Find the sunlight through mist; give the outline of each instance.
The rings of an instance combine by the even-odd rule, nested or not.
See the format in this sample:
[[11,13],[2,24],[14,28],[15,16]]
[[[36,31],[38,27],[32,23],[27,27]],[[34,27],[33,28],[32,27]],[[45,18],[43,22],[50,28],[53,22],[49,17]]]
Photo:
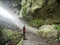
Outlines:
[[4,8],[0,6],[0,16],[2,16],[2,19],[6,18],[4,19],[9,19],[8,23],[7,20],[5,20],[8,24],[9,21],[12,22],[17,26],[22,29],[22,27],[25,25],[21,23],[23,22],[20,20],[19,19],[17,16],[10,13],[8,13],[10,12],[4,9]]
[[6,18],[14,20],[14,18],[8,11],[1,7],[0,8],[0,15]]

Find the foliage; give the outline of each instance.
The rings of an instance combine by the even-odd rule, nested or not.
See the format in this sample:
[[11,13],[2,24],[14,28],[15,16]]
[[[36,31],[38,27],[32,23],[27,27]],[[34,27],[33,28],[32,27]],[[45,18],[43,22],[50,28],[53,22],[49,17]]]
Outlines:
[[3,30],[6,32],[8,39],[9,41],[9,39],[14,40],[17,42],[20,37],[21,37],[20,32],[7,29]]
[[32,25],[32,26],[37,28],[44,24],[44,20],[42,19],[37,19],[39,18],[35,19],[30,21],[30,25]]
[[60,30],[60,25],[55,25],[54,28],[58,30],[59,32]]
[[56,40],[59,41],[60,41],[60,24],[58,25],[57,23],[54,27],[57,31],[58,29],[58,32]]
[[3,42],[7,40],[7,36],[5,32],[4,33],[4,29],[1,25],[0,27],[0,45],[3,45]]
[[16,45],[22,45],[23,38],[22,40],[21,38],[21,41]]
[[59,24],[55,24],[54,28],[58,31],[56,41],[60,41],[60,24],[58,25]]
[[[4,28],[0,26],[0,45],[3,45],[5,41],[9,41],[10,40],[14,41],[14,43],[16,43],[20,40],[22,45],[22,41],[20,39],[22,39],[21,36],[20,32],[11,30],[10,29]],[[6,43],[7,43],[8,42],[6,42]],[[20,43],[19,42],[19,44],[20,44]]]

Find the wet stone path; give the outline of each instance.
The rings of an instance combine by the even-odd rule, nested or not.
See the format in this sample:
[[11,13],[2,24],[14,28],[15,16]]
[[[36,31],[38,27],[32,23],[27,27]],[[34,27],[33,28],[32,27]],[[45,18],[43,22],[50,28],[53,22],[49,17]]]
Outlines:
[[47,41],[45,41],[39,37],[35,34],[33,34],[29,32],[27,33],[26,34],[26,39],[28,40],[23,40],[23,45],[49,45],[45,42]]

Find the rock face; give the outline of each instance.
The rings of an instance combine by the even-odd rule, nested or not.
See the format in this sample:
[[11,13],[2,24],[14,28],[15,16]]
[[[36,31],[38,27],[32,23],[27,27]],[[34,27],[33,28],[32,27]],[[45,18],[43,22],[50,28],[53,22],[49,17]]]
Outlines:
[[[45,24],[45,23],[48,20],[48,25],[49,23],[51,24],[51,23],[54,23],[54,22],[60,22],[60,1],[59,0],[7,0],[7,1],[2,1],[12,6],[11,7],[13,7],[14,10],[14,13],[17,13],[20,18],[21,16],[24,17],[25,19],[28,20],[29,23],[36,27],[37,24],[37,27],[39,27],[41,25],[41,20],[42,20],[42,22],[44,22],[44,23],[42,23],[42,25]],[[35,21],[38,23],[35,23]],[[49,21],[52,20],[52,21]],[[33,24],[36,24],[36,25]],[[50,22],[52,22],[50,23]],[[38,20],[39,20],[39,21]],[[31,23],[30,22],[31,22]],[[39,24],[39,25],[38,25]]]
[[[21,12],[23,15],[26,14],[26,15],[29,14],[30,11],[32,13],[36,15],[40,15],[40,16],[44,14],[44,15],[48,15],[46,14],[48,10],[49,12],[52,11],[53,9],[56,5],[55,3],[56,3],[56,0],[22,0],[21,5],[22,5],[22,9],[21,9]],[[36,13],[35,12],[36,11]],[[23,14],[23,13],[25,13]],[[38,11],[37,11],[38,10]],[[43,13],[42,13],[43,12]],[[36,14],[37,13],[37,14]]]
[[[36,9],[43,8],[44,8],[48,6],[49,7],[57,1],[55,0],[22,0],[21,4],[22,6],[22,10],[23,8],[22,12],[25,8],[26,9],[28,10],[35,11]],[[44,7],[44,5],[46,5],[47,3],[47,6]]]
[[43,0],[22,0],[22,5],[23,7],[28,9],[29,7],[31,11],[32,11],[38,8],[41,8],[43,4],[45,1]]
[[[48,19],[52,20],[53,24],[55,22],[60,22],[59,18],[60,20],[59,16],[60,18],[60,12],[59,14],[60,10],[60,6],[58,2],[60,2],[60,1],[56,0],[22,0],[21,5],[22,5],[21,12],[20,12],[23,16],[23,17],[27,18],[30,22],[33,20],[38,19],[43,21],[46,21]],[[51,21],[48,21],[48,25],[49,23]],[[35,24],[35,22],[32,23]],[[42,23],[44,24],[46,22]],[[42,24],[38,25],[40,26]],[[37,22],[39,23],[41,22]],[[54,20],[54,21],[53,22],[53,20]],[[34,24],[34,26],[35,26],[35,25]]]
[[27,15],[28,14],[29,16],[30,12],[33,13],[36,9],[41,8],[42,8],[42,7],[45,2],[45,0],[22,0],[21,5],[22,5],[21,14],[23,15]]
[[38,33],[41,37],[50,38],[51,37],[56,38],[57,36],[57,30],[54,29],[54,26],[50,25],[43,25],[42,28],[41,26],[38,32]]

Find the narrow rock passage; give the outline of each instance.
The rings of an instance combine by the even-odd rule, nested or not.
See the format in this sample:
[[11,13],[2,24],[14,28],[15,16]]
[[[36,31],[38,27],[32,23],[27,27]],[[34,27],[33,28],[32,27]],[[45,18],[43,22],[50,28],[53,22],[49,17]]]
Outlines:
[[[48,45],[44,40],[38,37],[35,33],[36,33],[36,29],[30,26],[27,26],[29,25],[24,22],[24,21],[17,18],[14,18],[15,21],[13,22],[21,29],[22,29],[24,25],[25,25],[28,32],[26,34],[26,39],[28,40],[23,40],[23,45]],[[2,21],[6,22],[6,24],[4,23],[6,26],[8,22],[9,24],[9,20],[7,23],[5,20]],[[10,24],[12,24],[11,22]],[[12,20],[12,19],[11,18],[11,20]],[[2,24],[3,24],[3,23],[2,22]],[[14,25],[13,24],[13,26],[14,26]],[[7,27],[8,27],[8,26],[7,25]]]
[[23,40],[23,45],[48,45],[44,40],[37,36],[37,35],[30,32],[27,32],[26,35],[26,39],[28,40]]

